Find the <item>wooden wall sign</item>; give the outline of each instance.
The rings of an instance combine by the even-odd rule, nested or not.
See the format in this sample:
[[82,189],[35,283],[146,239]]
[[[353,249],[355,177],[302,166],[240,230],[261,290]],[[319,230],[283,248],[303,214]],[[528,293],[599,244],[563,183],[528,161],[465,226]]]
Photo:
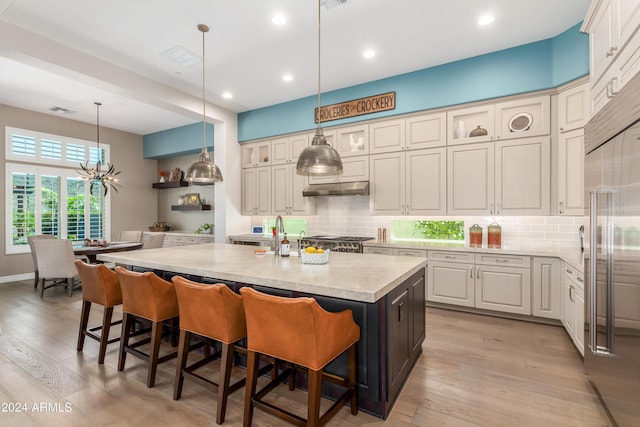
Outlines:
[[320,120],[318,120],[318,108],[314,108],[314,113],[315,123],[324,122],[352,117],[395,109],[396,104],[395,99],[395,92],[386,93],[344,102],[320,107]]

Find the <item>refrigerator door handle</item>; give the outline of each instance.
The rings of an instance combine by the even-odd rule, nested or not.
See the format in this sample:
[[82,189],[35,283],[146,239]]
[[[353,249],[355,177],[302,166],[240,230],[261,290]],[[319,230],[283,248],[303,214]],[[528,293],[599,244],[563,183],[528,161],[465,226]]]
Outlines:
[[[613,247],[613,228],[611,207],[613,206],[613,192],[609,190],[592,190],[590,194],[590,209],[589,224],[590,228],[589,245],[589,294],[590,298],[589,307],[589,346],[594,356],[613,356],[613,283],[612,279],[613,267],[612,251]],[[598,304],[597,295],[598,227],[598,195],[606,195],[607,203],[605,221],[601,230],[602,251],[606,256],[604,289],[605,298],[606,346],[598,345],[597,338],[597,310]]]

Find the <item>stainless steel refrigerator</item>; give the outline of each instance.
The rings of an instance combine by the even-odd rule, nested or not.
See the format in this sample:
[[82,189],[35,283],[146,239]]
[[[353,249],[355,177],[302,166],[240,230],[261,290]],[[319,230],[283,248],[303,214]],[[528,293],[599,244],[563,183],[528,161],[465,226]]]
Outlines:
[[585,127],[585,203],[587,215],[585,219],[585,310],[585,366],[591,382],[595,386],[611,416],[619,426],[640,426],[640,75],[636,75]]

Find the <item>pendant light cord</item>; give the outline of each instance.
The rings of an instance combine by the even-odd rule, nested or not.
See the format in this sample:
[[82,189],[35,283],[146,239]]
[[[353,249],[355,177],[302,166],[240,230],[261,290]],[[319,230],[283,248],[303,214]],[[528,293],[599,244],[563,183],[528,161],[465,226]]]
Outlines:
[[320,79],[321,71],[321,50],[320,52],[321,46],[321,23],[320,19],[321,9],[321,0],[318,0],[318,126],[322,125],[321,124],[321,77]]
[[208,27],[204,26],[200,27],[199,27],[202,32],[202,95],[203,117],[203,148],[206,148],[206,113],[205,92],[205,34],[208,30]]
[[96,106],[97,110],[97,119],[96,123],[97,127],[97,142],[98,158],[98,162],[101,162],[101,154],[99,146],[100,140],[99,136],[100,132],[99,115],[99,108],[102,104],[99,102],[93,102]]

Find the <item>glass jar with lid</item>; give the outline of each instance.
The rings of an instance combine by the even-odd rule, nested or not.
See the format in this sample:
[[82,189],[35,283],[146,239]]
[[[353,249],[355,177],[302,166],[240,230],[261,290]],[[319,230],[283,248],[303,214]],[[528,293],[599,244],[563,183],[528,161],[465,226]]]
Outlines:
[[482,227],[477,224],[473,224],[469,229],[469,246],[473,248],[483,247],[482,246]]
[[487,246],[490,248],[497,248],[497,249],[501,248],[501,227],[498,223],[494,222],[488,226],[488,231]]

